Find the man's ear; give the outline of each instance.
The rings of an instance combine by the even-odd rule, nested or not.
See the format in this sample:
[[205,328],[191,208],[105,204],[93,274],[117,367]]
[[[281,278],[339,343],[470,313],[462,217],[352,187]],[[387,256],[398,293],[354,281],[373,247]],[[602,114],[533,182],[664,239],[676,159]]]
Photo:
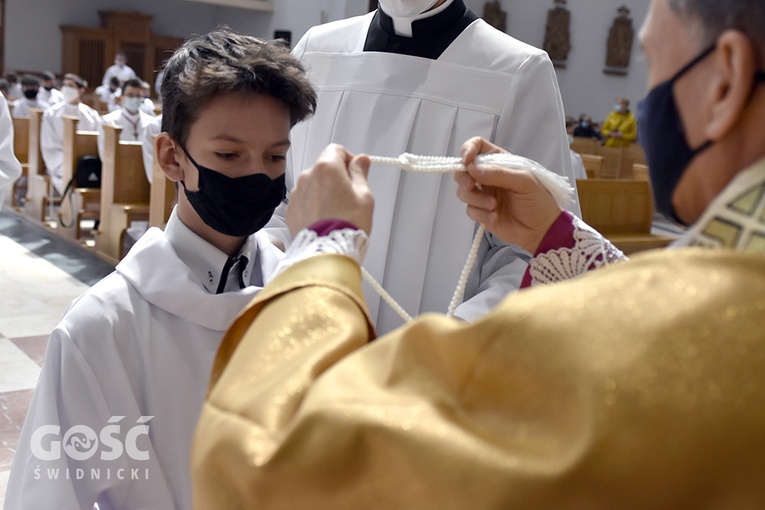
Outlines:
[[710,81],[712,106],[712,116],[706,127],[706,134],[708,139],[717,141],[725,137],[736,125],[740,120],[749,103],[754,85],[754,78],[757,68],[757,55],[752,42],[744,33],[734,30],[728,30],[719,37],[717,43],[717,49],[714,56],[714,75]]
[[184,180],[184,174],[183,169],[178,162],[178,156],[177,145],[171,136],[167,132],[163,132],[157,135],[155,142],[155,154],[161,169],[170,181],[177,182]]

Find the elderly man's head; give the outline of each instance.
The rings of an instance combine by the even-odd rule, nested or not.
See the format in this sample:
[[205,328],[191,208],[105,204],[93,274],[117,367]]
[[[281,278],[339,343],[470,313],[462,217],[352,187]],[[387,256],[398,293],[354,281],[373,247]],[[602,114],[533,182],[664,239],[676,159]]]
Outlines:
[[638,109],[640,139],[645,148],[656,192],[657,206],[665,212],[672,212],[685,223],[695,222],[708,204],[737,173],[765,156],[765,130],[761,127],[765,109],[763,50],[765,46],[765,2],[750,0],[653,0],[640,36],[649,64],[648,79],[651,92]]

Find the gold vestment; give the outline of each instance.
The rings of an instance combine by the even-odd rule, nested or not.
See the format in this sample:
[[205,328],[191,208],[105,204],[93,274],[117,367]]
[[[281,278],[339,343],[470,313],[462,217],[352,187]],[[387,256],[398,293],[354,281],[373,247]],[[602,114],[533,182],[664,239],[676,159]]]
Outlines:
[[639,509],[765,508],[765,254],[689,248],[651,252],[567,282],[516,292],[485,318],[472,324],[431,314],[372,342],[372,328],[365,313],[358,264],[342,255],[322,255],[300,262],[277,277],[240,316],[225,337],[214,367],[210,391],[197,429],[192,460],[195,507],[201,509],[545,509]]

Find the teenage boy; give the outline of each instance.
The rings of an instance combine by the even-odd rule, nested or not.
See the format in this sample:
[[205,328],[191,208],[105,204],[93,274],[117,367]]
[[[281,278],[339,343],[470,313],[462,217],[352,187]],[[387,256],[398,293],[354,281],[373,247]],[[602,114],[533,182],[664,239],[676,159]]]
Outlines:
[[[141,106],[144,100],[141,88],[141,80],[132,79],[125,82],[122,88],[122,93],[118,100],[120,108],[103,116],[103,124],[121,127],[120,141],[141,141],[146,127],[154,118],[141,111]],[[104,160],[104,130],[102,124],[98,130],[98,149],[100,158]]]
[[300,64],[282,46],[222,29],[186,42],[168,61],[162,87],[164,110],[162,130],[154,147],[163,172],[179,186],[178,203],[164,231],[149,229],[112,273],[73,303],[50,337],[42,373],[22,432],[9,484],[5,509],[90,508],[97,502],[100,509],[187,509],[191,507],[189,456],[191,438],[204,398],[214,356],[226,327],[269,279],[269,275],[282,256],[261,230],[285,195],[285,159],[291,127],[315,110],[315,94]]
[[24,118],[29,118],[29,109],[34,108],[44,110],[50,106],[50,104],[40,99],[39,93],[40,91],[40,79],[31,75],[26,75],[21,78],[23,98],[13,101],[13,117]]
[[78,117],[77,129],[85,131],[97,131],[103,119],[98,112],[81,101],[87,86],[87,82],[77,75],[69,73],[64,76],[62,91],[65,100],[50,107],[44,111],[41,126],[41,153],[46,166],[46,170],[54,187],[59,193],[63,192],[65,185],[62,174],[63,162],[63,124],[62,117],[65,115]]

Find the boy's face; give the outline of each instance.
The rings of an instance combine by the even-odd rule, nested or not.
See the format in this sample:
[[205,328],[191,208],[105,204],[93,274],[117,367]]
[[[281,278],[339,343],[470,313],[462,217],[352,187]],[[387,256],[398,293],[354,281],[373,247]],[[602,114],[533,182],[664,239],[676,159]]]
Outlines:
[[[198,164],[233,178],[260,173],[265,174],[273,180],[286,172],[286,154],[289,147],[290,116],[288,106],[273,97],[246,93],[228,93],[213,99],[191,127],[185,148]],[[183,169],[185,186],[190,191],[198,191],[198,172],[182,151],[177,151],[176,156]]]

